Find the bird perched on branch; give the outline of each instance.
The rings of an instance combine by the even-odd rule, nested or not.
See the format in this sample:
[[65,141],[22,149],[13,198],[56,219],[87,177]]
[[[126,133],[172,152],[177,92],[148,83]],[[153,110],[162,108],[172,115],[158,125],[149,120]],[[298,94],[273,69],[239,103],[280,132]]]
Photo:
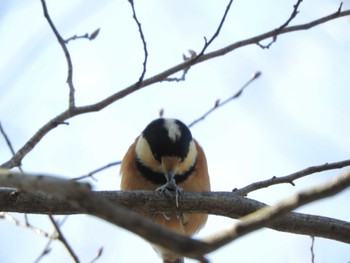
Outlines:
[[[178,206],[178,195],[183,191],[210,191],[210,183],[208,173],[206,158],[201,146],[193,139],[190,131],[186,125],[179,120],[160,118],[151,122],[136,139],[134,143],[130,146],[121,164],[121,172],[122,176],[121,185],[121,190],[154,190],[162,192],[166,194],[172,191],[176,193],[176,203]],[[207,214],[197,214],[155,213],[141,213],[145,216],[153,220],[164,227],[181,234],[192,236],[202,228],[206,222],[207,218]],[[159,252],[165,263],[178,263],[183,262],[183,258],[169,250],[157,245],[153,245],[155,249]]]

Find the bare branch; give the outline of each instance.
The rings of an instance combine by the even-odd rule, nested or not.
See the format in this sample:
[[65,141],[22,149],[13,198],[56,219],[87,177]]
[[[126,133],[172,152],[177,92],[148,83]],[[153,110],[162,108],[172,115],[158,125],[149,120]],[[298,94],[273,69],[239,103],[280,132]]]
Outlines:
[[333,180],[327,183],[299,193],[278,203],[273,206],[267,206],[253,213],[241,218],[239,222],[229,229],[223,231],[207,239],[211,247],[207,253],[225,245],[249,233],[269,224],[271,222],[283,215],[301,206],[314,201],[331,196],[342,191],[350,186],[350,171],[347,172],[339,176]]
[[53,240],[58,238],[58,236],[54,234],[52,235],[39,228],[36,227],[29,223],[28,221],[22,222],[16,219],[16,218],[5,212],[0,212],[0,218],[3,218],[16,225],[17,226],[27,228],[33,231],[37,234],[46,238]]
[[[2,126],[1,121],[0,124],[0,131],[4,138],[8,147],[10,150],[13,156],[16,154],[16,153],[10,139],[6,133],[3,127]],[[20,164],[19,163],[18,168],[23,174],[23,170]]]
[[[25,227],[35,231],[36,233],[44,236],[50,239],[49,240],[49,245],[53,239],[57,239],[61,241],[69,253],[72,257],[74,261],[74,262],[78,263],[80,261],[79,260],[63,235],[58,225],[51,214],[48,215],[49,219],[53,225],[55,229],[56,233],[55,234],[50,236],[50,235],[42,230],[39,229],[30,224],[26,213],[25,216],[25,223],[23,223],[17,220],[13,217],[6,213],[2,212],[0,212],[0,217],[6,218],[13,223],[19,226]],[[15,154],[10,140],[7,136],[0,123],[0,128],[1,132],[5,138],[8,145],[12,153]],[[45,247],[43,253],[39,256],[38,260],[49,252],[48,247]],[[23,168],[19,167],[21,174],[24,174]],[[19,192],[14,192],[11,194],[15,195],[20,193]]]
[[4,170],[0,170],[0,185],[6,187],[15,187],[23,191],[38,192],[43,192],[47,194],[63,197],[76,207],[83,209],[85,213],[93,215],[103,219],[113,224],[117,225],[135,233],[152,243],[161,245],[166,248],[176,251],[181,251],[181,254],[198,259],[202,260],[202,255],[194,254],[191,251],[191,246],[199,247],[204,243],[173,232],[164,228],[153,222],[119,205],[114,204],[98,196],[92,192],[88,184],[80,184],[74,181],[60,179],[56,177],[52,177],[40,175],[28,175],[22,176],[18,173]]
[[298,10],[300,3],[301,5],[302,0],[298,0],[298,2],[293,6],[293,10],[290,16],[287,21],[278,28],[275,30],[275,34],[272,38],[272,40],[269,44],[265,45],[260,44],[260,42],[257,42],[257,45],[262,48],[265,49],[271,48],[270,47],[271,45],[276,42],[277,38],[277,37],[283,29],[287,27],[289,24],[296,16],[299,12]]
[[314,247],[315,237],[313,236],[311,236],[311,244],[310,248],[311,256],[311,262],[314,263],[315,261]]
[[[34,262],[35,263],[41,262],[40,261],[41,259],[46,256],[51,252],[51,247],[50,249],[51,243],[52,243],[54,239],[49,239],[43,250]],[[67,218],[67,216],[57,224],[59,225],[57,226],[62,226],[63,224]],[[54,233],[55,237],[56,235],[56,239],[58,239],[58,234],[55,230]]]
[[64,52],[66,59],[68,67],[68,72],[67,81],[69,88],[69,108],[73,109],[75,106],[75,98],[74,93],[75,95],[75,90],[73,82],[73,66],[69,51],[66,45],[66,41],[62,38],[51,19],[50,15],[49,15],[45,0],[41,0],[44,16],[47,20],[58,41],[62,48]]
[[139,76],[138,84],[140,85],[144,78],[146,71],[147,62],[148,56],[147,45],[144,34],[142,30],[141,24],[138,19],[136,13],[134,2],[133,0],[129,0],[129,2],[131,6],[133,14],[133,18],[135,21],[138,27],[139,33],[143,44],[144,56],[143,68],[140,78]]
[[[166,70],[156,75],[144,80],[140,83],[138,82],[94,104],[89,105],[67,110],[63,112],[51,120],[36,132],[14,156],[9,160],[0,166],[4,168],[11,168],[17,166],[19,166],[22,160],[37,144],[47,133],[60,124],[63,124],[67,120],[78,115],[101,110],[113,103],[136,91],[153,84],[164,80],[175,73],[194,65],[216,57],[222,56],[239,48],[253,44],[255,44],[263,40],[274,36],[275,30],[244,40],[240,41],[218,50],[206,54],[195,60],[194,59],[184,62]],[[308,23],[296,26],[285,27],[280,33],[281,34],[293,32],[301,30],[306,30],[334,19],[350,15],[350,10],[339,12],[339,10],[332,14]]]
[[102,256],[103,252],[103,247],[99,248],[97,252],[95,258],[89,263],[94,263],[95,262]]
[[185,81],[186,80],[186,76],[190,68],[191,67],[188,67],[184,69],[182,73],[182,75],[179,79],[179,77],[168,77],[165,79],[163,80],[165,81],[172,82],[176,81],[174,82],[178,82]]
[[[159,212],[182,212],[205,213],[219,215],[236,219],[240,218],[256,211],[266,206],[266,204],[234,194],[230,192],[208,192],[196,193],[184,192],[179,199],[179,209],[172,200],[172,199],[153,191],[104,191],[102,192],[94,192],[95,195],[114,204],[118,204],[136,211]],[[284,232],[327,238],[343,242],[350,243],[350,223],[335,219],[298,213],[290,213],[270,224],[267,227]],[[14,196],[13,190],[2,190],[0,193],[0,210],[13,212],[28,213],[51,214],[70,214],[85,213],[85,209],[75,207],[64,199],[45,194],[20,192]]]
[[[204,39],[205,43],[200,53],[197,55],[195,51],[191,50],[189,50],[191,57],[187,57],[184,53],[183,58],[185,62],[188,61],[192,60],[192,64],[196,64],[195,62],[201,57],[205,54],[204,53],[211,44],[218,36],[220,32],[228,14],[232,4],[233,0],[230,0],[226,8],[223,16],[216,31],[210,39],[208,42],[206,37],[204,37]],[[188,72],[191,67],[191,65],[183,69],[183,72],[181,77],[180,78],[176,77],[168,77],[164,80],[166,81],[177,81],[175,82],[185,81],[185,78]]]
[[44,249],[34,262],[35,263],[41,262],[40,261],[40,260],[51,252],[51,250],[50,246],[52,242],[52,240],[49,240],[44,248]]
[[75,253],[71,247],[68,243],[63,234],[59,226],[55,220],[52,215],[49,215],[49,218],[54,227],[55,230],[58,235],[58,241],[59,239],[71,256],[74,262],[78,263],[80,262],[78,258]]
[[[256,44],[262,41],[275,36],[275,30],[273,30],[254,37],[239,41],[223,48],[204,55],[196,62],[199,63],[215,57],[222,56],[239,48],[253,44]],[[280,31],[279,35],[287,33],[299,31],[303,30],[307,30],[314,27],[332,20],[350,15],[350,10],[340,12],[337,10],[336,12],[330,15],[315,20],[311,22],[299,25],[286,27]]]
[[340,3],[340,4],[337,12],[340,13],[342,8],[343,2]]
[[4,138],[8,147],[13,155],[15,155],[15,151],[10,140],[2,126],[1,121],[0,123],[0,131]]
[[238,98],[243,93],[244,89],[248,87],[253,81],[260,77],[261,73],[261,72],[258,71],[251,75],[253,76],[241,87],[241,89],[232,96],[222,102],[219,101],[221,100],[216,100],[216,101],[213,108],[212,108],[197,119],[192,122],[188,125],[189,128],[193,126],[198,123],[198,122],[203,120],[210,114],[214,111],[223,106],[229,102],[233,100]]
[[[239,222],[234,225],[230,228],[204,240],[205,241],[194,240],[184,236],[173,233],[165,229],[118,205],[116,205],[100,197],[95,193],[91,192],[87,184],[79,184],[74,182],[46,176],[26,175],[21,175],[17,173],[6,171],[1,171],[0,182],[0,186],[11,187],[17,187],[20,189],[28,191],[38,191],[53,195],[57,195],[66,198],[75,206],[81,209],[86,213],[97,216],[107,221],[122,227],[141,236],[150,242],[160,245],[182,255],[200,260],[205,263],[203,256],[234,240],[260,228],[277,224],[285,217],[298,215],[295,213],[287,214],[292,210],[303,205],[338,193],[350,186],[350,171],[347,172],[331,181],[326,184],[301,192],[273,206],[266,206],[241,218]],[[345,221],[345,227],[340,232],[337,240],[344,242],[350,243],[350,224]],[[338,224],[333,225],[334,221],[326,227],[331,229],[333,233],[339,231]],[[203,200],[197,196],[194,203],[203,202]],[[245,199],[231,193],[231,197]],[[180,200],[180,207],[183,208],[182,197]],[[231,206],[236,203],[231,200],[230,204]],[[173,208],[177,211],[178,208],[173,204]],[[172,203],[169,198],[168,205]],[[162,211],[169,211],[168,208]],[[202,193],[192,193],[197,195]],[[199,212],[194,208],[195,212]],[[154,198],[152,202],[154,205]]]
[[30,152],[39,142],[47,133],[59,125],[64,123],[65,121],[66,120],[73,116],[70,111],[67,110],[51,120],[38,130],[27,142],[21,149],[17,151],[15,155],[7,162],[1,165],[1,167],[6,168],[12,168],[14,167],[21,166],[22,159],[24,158],[26,154]]
[[86,33],[83,35],[75,35],[69,38],[64,41],[66,45],[67,44],[70,42],[70,41],[80,39],[87,39],[91,41],[95,39],[98,35],[100,31],[100,28],[99,28],[94,31],[94,32],[90,34]]
[[213,36],[212,36],[208,42],[206,38],[204,38],[205,42],[205,44],[203,48],[199,54],[193,59],[196,59],[204,55],[204,54],[206,50],[211,44],[218,36],[219,35],[225,21],[230,9],[233,2],[233,0],[230,0],[227,6],[223,16],[217,29]]
[[92,171],[85,175],[80,176],[72,179],[70,180],[74,180],[76,181],[84,179],[89,178],[89,177],[95,180],[96,182],[96,180],[93,176],[93,175],[102,171],[113,166],[116,166],[121,164],[121,161],[115,161],[117,162],[113,162],[96,169]]
[[297,208],[314,201],[334,195],[344,190],[350,186],[350,170],[330,181],[325,184],[303,191],[288,198],[280,202],[273,206],[267,206],[240,219],[239,222],[228,229],[221,232],[205,240],[210,244],[210,250],[204,253],[210,252],[227,244],[249,233],[267,225],[283,215]]
[[343,160],[345,161],[341,161],[332,163],[326,163],[322,165],[314,166],[309,167],[300,171],[296,172],[286,176],[280,177],[273,177],[270,179],[258,182],[253,183],[240,189],[233,189],[234,193],[245,196],[249,193],[253,191],[268,187],[272,185],[284,183],[288,183],[294,186],[294,180],[298,179],[311,174],[324,171],[343,168],[343,167],[350,166],[350,160]]

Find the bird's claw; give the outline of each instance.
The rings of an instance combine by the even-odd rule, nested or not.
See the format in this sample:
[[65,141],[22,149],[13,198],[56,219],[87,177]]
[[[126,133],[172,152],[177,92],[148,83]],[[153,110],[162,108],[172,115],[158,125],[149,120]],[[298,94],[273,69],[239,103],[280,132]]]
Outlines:
[[157,188],[156,191],[161,192],[168,196],[170,196],[170,191],[171,191],[175,192],[176,202],[176,207],[179,207],[179,201],[178,203],[179,194],[180,196],[183,190],[183,189],[177,186],[175,181],[174,179]]

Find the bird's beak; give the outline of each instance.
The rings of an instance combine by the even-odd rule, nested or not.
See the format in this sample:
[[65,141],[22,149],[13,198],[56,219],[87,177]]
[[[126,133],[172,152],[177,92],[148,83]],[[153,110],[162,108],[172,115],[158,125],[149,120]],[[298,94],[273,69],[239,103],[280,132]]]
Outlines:
[[166,171],[164,175],[165,175],[167,182],[169,183],[174,180],[175,174],[173,171]]
[[167,181],[168,182],[170,182],[173,178],[174,180],[175,173],[174,171],[181,161],[181,159],[177,157],[169,156],[171,157],[166,156],[161,158],[161,162],[162,168],[166,177]]
[[166,157],[162,157],[162,167],[164,172],[164,176],[165,176],[167,181],[166,186],[167,189],[170,190],[174,190],[174,192],[177,188],[176,182],[175,179],[175,170],[178,165],[181,161],[181,159],[177,157],[169,156],[171,157],[167,156]]

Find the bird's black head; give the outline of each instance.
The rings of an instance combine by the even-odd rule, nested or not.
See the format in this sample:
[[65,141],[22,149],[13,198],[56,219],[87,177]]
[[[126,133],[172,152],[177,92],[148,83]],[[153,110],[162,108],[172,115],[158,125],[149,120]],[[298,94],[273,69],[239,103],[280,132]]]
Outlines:
[[157,184],[162,184],[166,182],[171,182],[175,177],[175,181],[178,182],[185,180],[190,173],[192,173],[195,168],[197,159],[197,148],[188,127],[180,121],[175,119],[165,119],[161,118],[153,121],[147,126],[138,138],[136,142],[135,151],[136,156],[135,163],[141,174],[151,181]]
[[180,121],[175,119],[165,119],[161,118],[153,121],[146,127],[142,133],[143,138],[147,141],[151,149],[151,151],[155,159],[160,162],[162,157],[177,157],[184,161],[189,151],[192,140],[192,136],[190,131],[186,125]]

